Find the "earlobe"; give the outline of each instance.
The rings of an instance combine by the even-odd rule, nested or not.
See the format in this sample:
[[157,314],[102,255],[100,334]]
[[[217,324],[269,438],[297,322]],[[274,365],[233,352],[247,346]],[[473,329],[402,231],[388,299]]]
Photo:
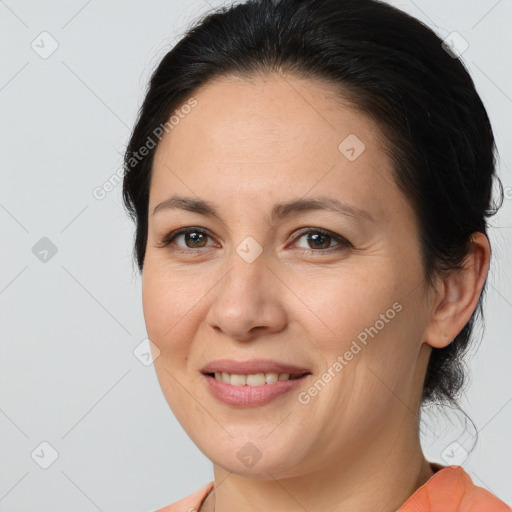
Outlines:
[[450,344],[460,332],[471,316],[476,308],[487,276],[490,259],[490,244],[485,234],[476,231],[471,238],[467,256],[461,268],[452,272],[440,282],[439,292],[432,304],[432,311],[429,325],[425,334],[424,342],[435,348],[442,348]]

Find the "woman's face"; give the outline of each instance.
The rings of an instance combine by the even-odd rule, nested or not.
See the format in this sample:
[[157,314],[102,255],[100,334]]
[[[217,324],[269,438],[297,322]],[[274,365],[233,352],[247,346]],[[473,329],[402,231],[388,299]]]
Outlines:
[[[430,347],[423,343],[431,305],[422,268],[415,213],[392,179],[391,164],[384,151],[384,141],[375,123],[368,117],[345,106],[330,87],[316,81],[277,77],[258,77],[251,81],[218,79],[195,93],[193,107],[183,109],[157,147],[150,190],[148,240],[143,271],[143,308],[149,338],[161,351],[154,363],[165,398],[188,435],[210,460],[230,471],[266,478],[267,472],[275,478],[303,474],[328,463],[353,463],[416,434],[416,415]],[[239,376],[222,383],[203,374],[205,366],[222,359],[237,363],[266,359],[270,373],[276,373],[268,361],[294,366],[309,374],[296,380],[272,382],[273,376],[255,376],[248,378],[256,387],[241,384]],[[266,366],[252,367],[233,368],[233,374],[264,373]],[[180,228],[191,228],[163,247],[162,242]],[[317,206],[302,207],[295,201],[317,201]],[[190,202],[180,201],[160,205],[175,195]],[[203,202],[217,213],[210,213]]]

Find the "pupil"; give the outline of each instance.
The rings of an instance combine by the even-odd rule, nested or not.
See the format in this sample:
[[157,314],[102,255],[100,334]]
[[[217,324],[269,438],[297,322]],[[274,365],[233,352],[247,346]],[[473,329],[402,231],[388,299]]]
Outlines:
[[[328,237],[329,236],[319,233],[311,235],[310,234],[309,240],[311,240],[312,239],[316,245],[318,247],[323,244]],[[323,241],[323,243],[321,240],[319,244],[318,242],[319,238],[324,240]],[[329,245],[327,242],[327,246]],[[326,247],[321,247],[324,248]]]
[[195,232],[191,232],[186,235],[188,237],[187,241],[189,241],[192,239],[193,244],[196,244],[197,246],[198,239],[199,239],[204,236],[203,235],[202,233]]

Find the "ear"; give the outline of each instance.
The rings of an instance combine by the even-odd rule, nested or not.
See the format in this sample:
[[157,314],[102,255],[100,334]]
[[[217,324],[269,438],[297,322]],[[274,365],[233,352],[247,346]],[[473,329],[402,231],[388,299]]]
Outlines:
[[461,269],[454,271],[447,277],[439,281],[436,297],[432,304],[432,311],[425,335],[424,340],[427,344],[435,348],[442,348],[450,344],[463,328],[476,308],[488,272],[490,259],[490,245],[487,236],[479,231],[472,234],[468,253]]

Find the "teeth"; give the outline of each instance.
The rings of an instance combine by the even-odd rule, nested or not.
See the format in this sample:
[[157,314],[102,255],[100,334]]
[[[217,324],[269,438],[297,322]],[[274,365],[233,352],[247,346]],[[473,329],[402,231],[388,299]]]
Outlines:
[[[285,373],[279,374],[274,372],[250,374],[248,375],[231,374],[224,372],[215,372],[215,379],[231,385],[239,386],[243,385],[256,386],[260,386],[266,384],[272,384],[278,381],[283,381],[290,380],[290,374]],[[293,380],[296,377],[292,377]]]

